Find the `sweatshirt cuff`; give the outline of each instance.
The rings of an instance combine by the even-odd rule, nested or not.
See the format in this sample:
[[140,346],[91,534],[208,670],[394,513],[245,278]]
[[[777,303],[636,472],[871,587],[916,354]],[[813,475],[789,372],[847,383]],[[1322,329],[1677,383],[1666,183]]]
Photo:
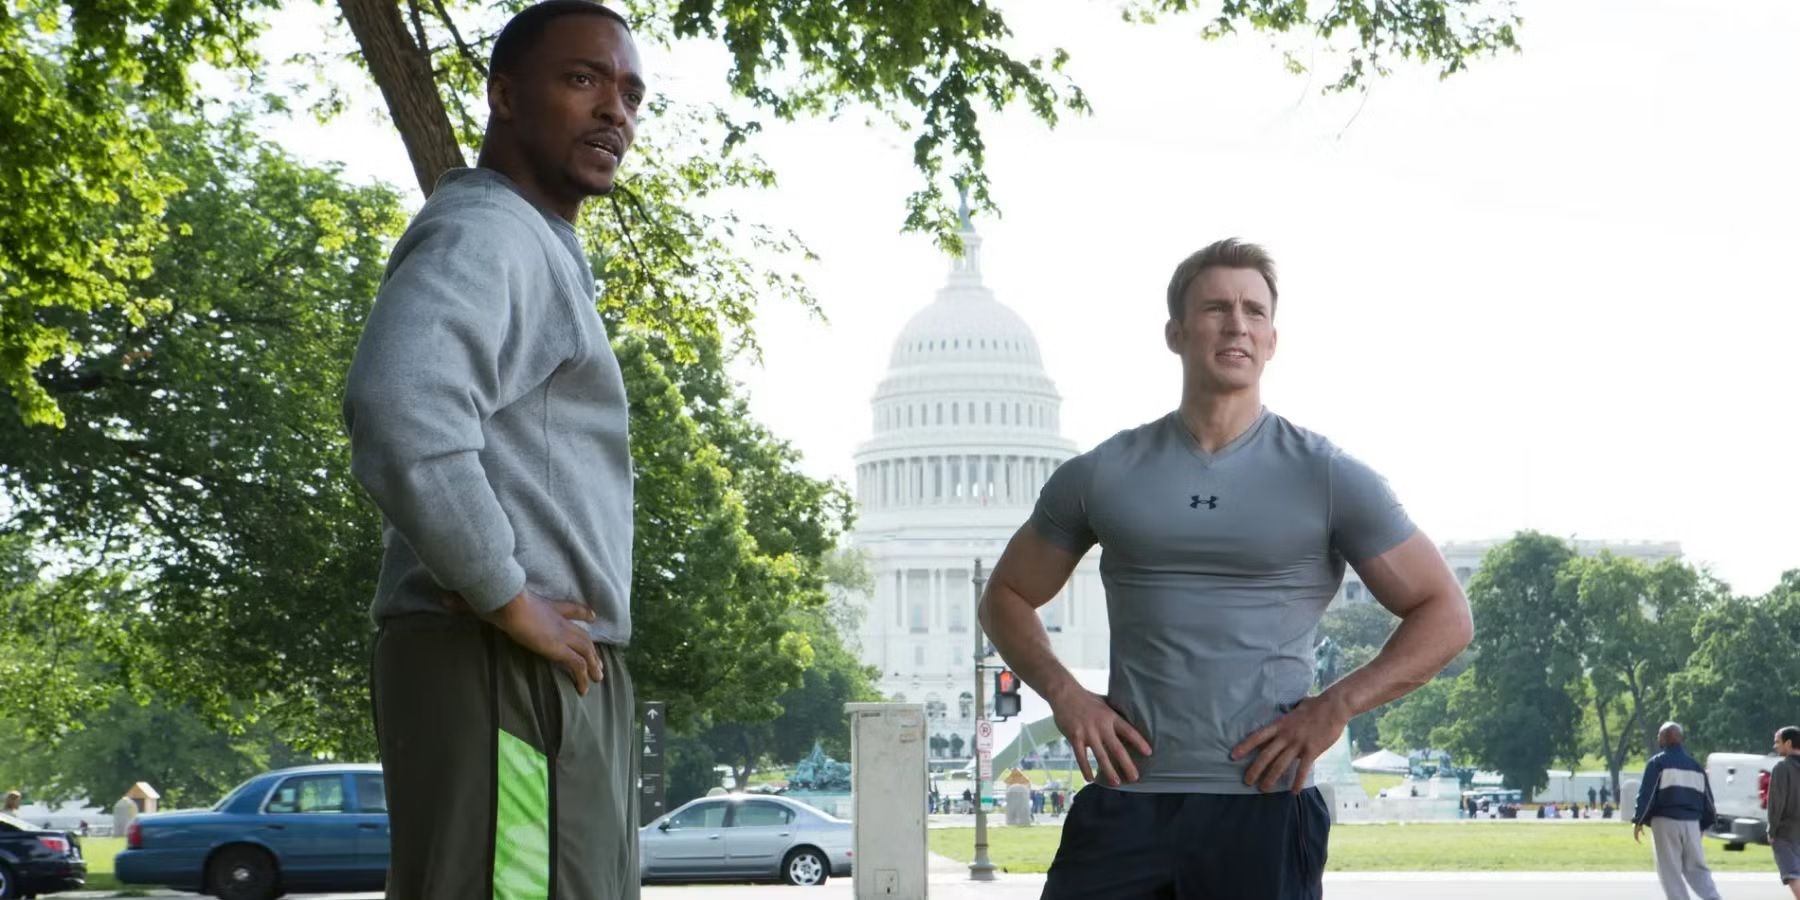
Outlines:
[[508,557],[501,566],[476,583],[462,587],[457,592],[476,614],[487,617],[517,596],[524,589],[526,578],[522,567],[513,559]]

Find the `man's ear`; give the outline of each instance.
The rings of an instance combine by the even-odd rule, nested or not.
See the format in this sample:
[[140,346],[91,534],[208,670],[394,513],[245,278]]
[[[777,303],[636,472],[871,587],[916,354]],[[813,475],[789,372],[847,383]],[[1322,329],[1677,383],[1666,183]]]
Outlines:
[[1165,322],[1165,343],[1170,352],[1179,355],[1180,351],[1177,343],[1182,331],[1182,323],[1172,318]]
[[495,73],[489,79],[487,87],[487,98],[491,118],[501,121],[510,121],[513,116],[513,99],[509,77],[503,74]]

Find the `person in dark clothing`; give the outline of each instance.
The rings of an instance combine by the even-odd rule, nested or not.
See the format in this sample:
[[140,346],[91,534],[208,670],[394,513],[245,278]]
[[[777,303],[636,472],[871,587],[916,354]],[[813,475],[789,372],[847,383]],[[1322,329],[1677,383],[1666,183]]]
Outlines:
[[1774,753],[1781,758],[1772,770],[1767,796],[1768,834],[1781,881],[1796,898],[1800,898],[1800,760],[1794,755],[1800,752],[1800,727],[1788,726],[1777,731],[1774,737]]
[[1588,800],[1588,807],[1593,808],[1598,805],[1597,792],[1595,788],[1591,787],[1587,790]]
[[1701,832],[1711,826],[1716,811],[1704,768],[1683,750],[1684,731],[1678,723],[1668,722],[1659,729],[1658,742],[1663,751],[1650,758],[1642,778],[1633,824],[1633,839],[1641,843],[1641,835],[1647,823],[1652,830],[1658,876],[1668,900],[1688,900],[1688,885],[1705,900],[1719,900],[1720,896],[1704,859]]

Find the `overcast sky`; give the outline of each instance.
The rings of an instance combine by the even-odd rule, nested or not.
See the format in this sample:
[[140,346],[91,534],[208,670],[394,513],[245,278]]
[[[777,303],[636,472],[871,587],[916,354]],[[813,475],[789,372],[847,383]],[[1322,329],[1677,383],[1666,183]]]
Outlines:
[[[1800,356],[1800,294],[1792,271],[1800,244],[1800,8],[1781,0],[1708,3],[1697,0],[1522,0],[1524,53],[1484,61],[1442,83],[1432,70],[1405,67],[1364,95],[1322,97],[1318,77],[1288,74],[1266,37],[1202,42],[1197,18],[1127,26],[1104,0],[1003,2],[1023,52],[1064,46],[1096,112],[1049,130],[1023,112],[982,119],[1000,219],[980,219],[987,283],[1031,324],[1062,395],[1065,433],[1084,447],[1175,407],[1180,369],[1161,344],[1164,284],[1181,256],[1231,234],[1266,244],[1281,266],[1280,348],[1264,380],[1269,408],[1323,434],[1384,472],[1423,527],[1439,541],[1501,537],[1524,527],[1580,538],[1674,540],[1741,592],[1763,592],[1800,560]],[[772,304],[758,319],[764,365],[739,367],[757,415],[802,451],[810,472],[847,479],[894,336],[942,283],[948,263],[923,237],[899,234],[905,195],[917,186],[908,135],[852,119],[770,127],[754,146],[781,175],[781,187],[737,204],[751,218],[800,232],[822,259],[805,270],[830,323]],[[401,144],[364,102],[330,127],[275,126],[272,133],[303,157],[343,160],[352,176],[412,185]],[[711,45],[645,54],[652,87],[683,99],[722,98],[726,60]],[[269,43],[279,52],[317,27],[292,17]]]

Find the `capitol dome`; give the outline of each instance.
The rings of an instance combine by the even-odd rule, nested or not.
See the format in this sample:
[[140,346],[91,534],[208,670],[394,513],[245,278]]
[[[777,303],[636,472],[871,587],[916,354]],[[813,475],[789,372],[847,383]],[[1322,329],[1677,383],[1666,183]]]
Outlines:
[[[960,233],[965,253],[952,261],[943,288],[907,322],[892,344],[887,371],[871,397],[871,435],[855,452],[856,521],[849,543],[867,558],[870,585],[853,593],[860,610],[855,641],[861,660],[881,673],[879,689],[890,700],[922,703],[932,737],[931,764],[936,769],[959,769],[970,760],[975,730],[973,644],[981,639],[974,601],[977,564],[990,570],[1016,531],[1026,522],[1044,484],[1058,466],[1075,456],[1078,447],[1060,433],[1061,398],[1029,324],[982,283],[981,240],[964,212]],[[1059,659],[1074,670],[1105,670],[1109,657],[1107,618],[1097,550],[1084,555],[1066,584],[1037,611]]]
[[893,342],[888,371],[872,399],[872,438],[857,451],[857,494],[865,526],[900,523],[927,524],[925,519],[970,524],[966,512],[955,512],[947,519],[929,514],[933,510],[966,510],[970,505],[994,511],[993,522],[1018,527],[1051,470],[1075,453],[1075,445],[1059,434],[1061,396],[1045,369],[1035,336],[1023,318],[996,299],[982,281],[980,249],[983,240],[969,222],[965,208],[961,232],[965,254],[953,261],[946,281],[934,300],[913,316]]

